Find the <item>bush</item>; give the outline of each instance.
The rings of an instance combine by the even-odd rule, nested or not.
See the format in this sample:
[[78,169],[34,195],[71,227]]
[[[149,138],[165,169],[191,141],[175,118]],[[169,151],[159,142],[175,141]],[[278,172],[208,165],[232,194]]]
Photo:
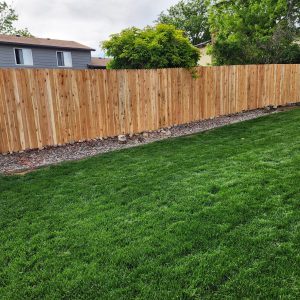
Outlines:
[[113,58],[108,67],[112,69],[140,69],[161,68],[184,67],[190,68],[196,66],[200,56],[198,49],[192,45],[188,39],[184,35],[183,31],[176,29],[173,25],[159,24],[153,27],[149,26],[143,29],[139,29],[134,27],[123,30],[121,33],[112,35],[110,40],[104,42],[102,46],[106,53]]

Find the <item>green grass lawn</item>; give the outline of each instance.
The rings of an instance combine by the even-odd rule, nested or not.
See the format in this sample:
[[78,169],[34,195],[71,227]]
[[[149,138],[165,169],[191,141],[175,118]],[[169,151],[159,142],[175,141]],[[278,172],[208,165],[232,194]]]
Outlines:
[[0,177],[0,299],[205,299],[300,299],[300,109],[224,127],[200,134],[173,139],[99,156],[78,162],[68,163],[43,169],[23,176]]

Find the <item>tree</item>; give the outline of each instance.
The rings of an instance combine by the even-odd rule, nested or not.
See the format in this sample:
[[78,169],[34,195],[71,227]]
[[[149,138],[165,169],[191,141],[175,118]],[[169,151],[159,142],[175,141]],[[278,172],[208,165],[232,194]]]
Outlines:
[[112,35],[110,40],[103,42],[102,47],[106,52],[108,56],[114,57],[113,58],[109,65],[109,68],[116,69],[141,69],[177,67],[191,67],[196,66],[200,55],[198,49],[192,45],[188,39],[184,36],[183,31],[177,29],[172,25],[159,24],[153,27],[149,26],[143,29],[139,29],[135,27],[123,30],[121,33]]
[[207,0],[182,0],[177,4],[170,7],[167,11],[160,14],[156,23],[161,23],[173,25],[178,29],[180,29],[184,31],[190,40],[193,45],[210,40],[209,26],[208,21],[207,4]]
[[277,63],[300,63],[300,47],[294,43],[299,29],[299,23],[300,5],[298,0],[225,0],[223,1],[214,1],[209,10],[209,14],[210,30],[213,37],[212,53],[214,64],[220,65],[227,64],[254,64]]
[[14,26],[14,22],[18,21],[18,16],[13,8],[10,6],[4,1],[0,1],[0,33],[3,34],[12,35],[31,36],[27,28],[23,29],[16,29]]

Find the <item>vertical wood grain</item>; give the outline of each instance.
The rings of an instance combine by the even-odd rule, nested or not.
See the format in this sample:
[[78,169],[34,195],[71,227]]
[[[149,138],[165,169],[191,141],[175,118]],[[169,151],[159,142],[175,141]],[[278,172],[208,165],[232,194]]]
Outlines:
[[20,151],[54,145],[60,145],[74,141],[79,141],[122,134],[136,133],[184,123],[271,105],[283,105],[300,101],[300,65],[264,65],[205,67],[198,67],[196,71],[199,76],[195,79],[187,69],[134,70],[58,70],[36,69],[0,69],[0,153]]

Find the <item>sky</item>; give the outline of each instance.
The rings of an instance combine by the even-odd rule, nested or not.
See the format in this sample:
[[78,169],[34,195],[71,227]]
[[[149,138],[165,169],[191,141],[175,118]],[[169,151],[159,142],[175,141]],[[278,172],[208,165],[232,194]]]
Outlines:
[[69,40],[73,40],[84,44],[98,50],[91,55],[96,56],[103,56],[103,52],[100,50],[99,43],[108,39],[111,34],[117,33],[125,28],[134,26],[142,28],[147,25],[152,25],[160,12],[177,3],[180,0],[76,0],[10,0],[6,1],[13,6],[19,16],[19,20],[16,24],[18,28],[22,28],[27,27],[32,35],[37,37]]

